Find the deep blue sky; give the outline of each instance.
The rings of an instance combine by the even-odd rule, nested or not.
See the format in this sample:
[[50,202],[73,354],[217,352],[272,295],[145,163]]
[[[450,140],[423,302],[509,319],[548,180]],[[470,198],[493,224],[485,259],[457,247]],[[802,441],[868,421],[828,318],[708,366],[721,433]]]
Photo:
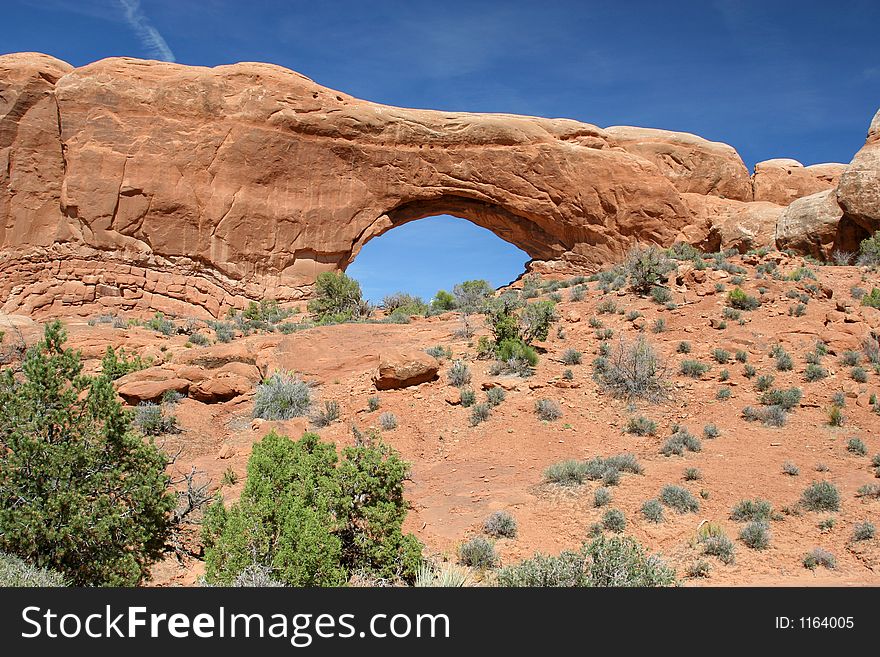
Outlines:
[[[793,157],[807,164],[829,161],[848,162],[864,140],[867,127],[880,102],[880,1],[870,0],[831,2],[754,0],[606,2],[575,1],[505,2],[413,0],[356,2],[192,0],[4,0],[0,24],[0,52],[43,51],[77,65],[114,55],[173,59],[186,64],[212,65],[242,61],[268,61],[292,68],[325,85],[373,101],[403,106],[468,111],[492,111],[572,118],[602,126],[625,124],[686,131],[734,145],[748,166],[770,157]],[[458,279],[473,273],[466,265],[501,249],[501,240],[479,241],[451,228],[438,232],[431,222],[416,222],[370,242],[353,267],[379,272],[379,265],[397,265],[408,289],[436,289],[423,247],[435,249],[442,267],[449,248],[467,251]],[[520,271],[497,271],[493,283],[504,283]]]

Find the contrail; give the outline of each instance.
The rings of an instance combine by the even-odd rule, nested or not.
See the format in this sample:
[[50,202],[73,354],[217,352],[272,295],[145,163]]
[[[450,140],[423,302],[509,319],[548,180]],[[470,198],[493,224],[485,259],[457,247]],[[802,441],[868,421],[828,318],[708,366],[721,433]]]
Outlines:
[[150,22],[142,10],[139,0],[119,0],[124,11],[126,20],[136,33],[142,44],[152,55],[161,60],[169,62],[177,61],[175,56],[165,40],[159,32]]

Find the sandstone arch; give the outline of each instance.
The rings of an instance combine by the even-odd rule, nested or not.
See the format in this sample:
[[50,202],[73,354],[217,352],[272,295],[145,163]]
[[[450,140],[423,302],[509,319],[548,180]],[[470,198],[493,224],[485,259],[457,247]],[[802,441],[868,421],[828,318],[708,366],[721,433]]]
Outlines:
[[[406,109],[373,104],[321,86],[297,73],[274,65],[247,63],[209,68],[113,57],[77,69],[46,55],[22,53],[0,56],[0,311],[50,314],[115,309],[161,310],[206,316],[265,297],[286,301],[306,297],[319,272],[346,267],[368,239],[404,222],[441,212],[462,216],[512,242],[549,267],[595,269],[621,258],[634,242],[773,245],[783,205],[755,201],[747,170],[733,148],[692,135],[640,128],[601,128],[573,120]],[[863,157],[858,178],[840,176],[849,182],[840,202],[862,227],[874,222],[872,204],[859,203],[873,160]],[[801,185],[793,194],[834,187],[833,175],[824,175],[819,182]]]

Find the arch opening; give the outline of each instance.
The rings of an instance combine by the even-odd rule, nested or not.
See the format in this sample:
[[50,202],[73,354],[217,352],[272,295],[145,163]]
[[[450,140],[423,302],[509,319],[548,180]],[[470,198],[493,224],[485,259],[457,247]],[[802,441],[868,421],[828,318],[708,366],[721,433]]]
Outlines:
[[471,279],[485,279],[495,288],[511,283],[522,275],[531,260],[528,253],[492,231],[471,220],[447,214],[411,219],[386,228],[360,248],[346,270],[348,274],[360,282],[364,297],[374,303],[380,303],[385,296],[401,291],[419,296],[429,302],[440,289],[451,291],[454,284]]

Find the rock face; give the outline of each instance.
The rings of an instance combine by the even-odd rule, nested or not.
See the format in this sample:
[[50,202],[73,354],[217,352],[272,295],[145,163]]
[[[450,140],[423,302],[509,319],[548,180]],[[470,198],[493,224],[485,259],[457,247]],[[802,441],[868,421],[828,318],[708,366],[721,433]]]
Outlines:
[[842,215],[842,211],[837,201],[835,189],[828,190],[800,198],[791,203],[782,213],[776,225],[775,239],[777,247],[783,250],[789,249],[824,260],[830,258],[837,239],[838,228]]
[[[842,230],[851,234],[851,240],[856,243],[880,229],[880,109],[871,122],[865,146],[857,153],[841,177],[837,190],[837,200],[843,210]],[[841,247],[851,251],[855,251],[854,244],[845,244]]]
[[783,210],[782,206],[767,202],[745,202],[695,194],[684,194],[683,196],[693,215],[694,237],[704,233],[706,237],[702,240],[690,239],[705,251],[716,251],[722,248],[733,248],[742,253],[750,249],[774,246],[777,222]]
[[755,201],[765,201],[781,205],[787,205],[800,198],[834,188],[847,165],[834,163],[812,165],[806,167],[794,159],[773,159],[757,163],[752,180]]
[[[437,214],[454,214],[487,228],[532,256],[531,267],[596,269],[621,258],[634,243],[708,242],[713,226],[729,223],[730,207],[710,199],[746,204],[756,199],[751,188],[783,189],[762,171],[753,182],[734,148],[684,133],[625,127],[601,128],[572,120],[404,109],[370,103],[321,86],[299,74],[275,65],[248,63],[208,68],[122,58],[106,59],[77,69],[45,55],[26,53],[0,56],[0,311],[42,315],[103,310],[154,310],[207,317],[264,297],[287,301],[307,297],[318,273],[346,268],[368,240],[404,223]],[[869,178],[876,173],[876,151],[866,145],[838,195],[846,216],[862,227],[875,220],[877,200]],[[832,187],[835,173],[815,171],[800,177],[813,182],[770,195],[777,203]],[[702,207],[724,211],[718,217],[694,216],[688,194],[709,199]],[[745,215],[769,222],[770,211],[755,205]],[[758,234],[775,234],[762,224]]]

